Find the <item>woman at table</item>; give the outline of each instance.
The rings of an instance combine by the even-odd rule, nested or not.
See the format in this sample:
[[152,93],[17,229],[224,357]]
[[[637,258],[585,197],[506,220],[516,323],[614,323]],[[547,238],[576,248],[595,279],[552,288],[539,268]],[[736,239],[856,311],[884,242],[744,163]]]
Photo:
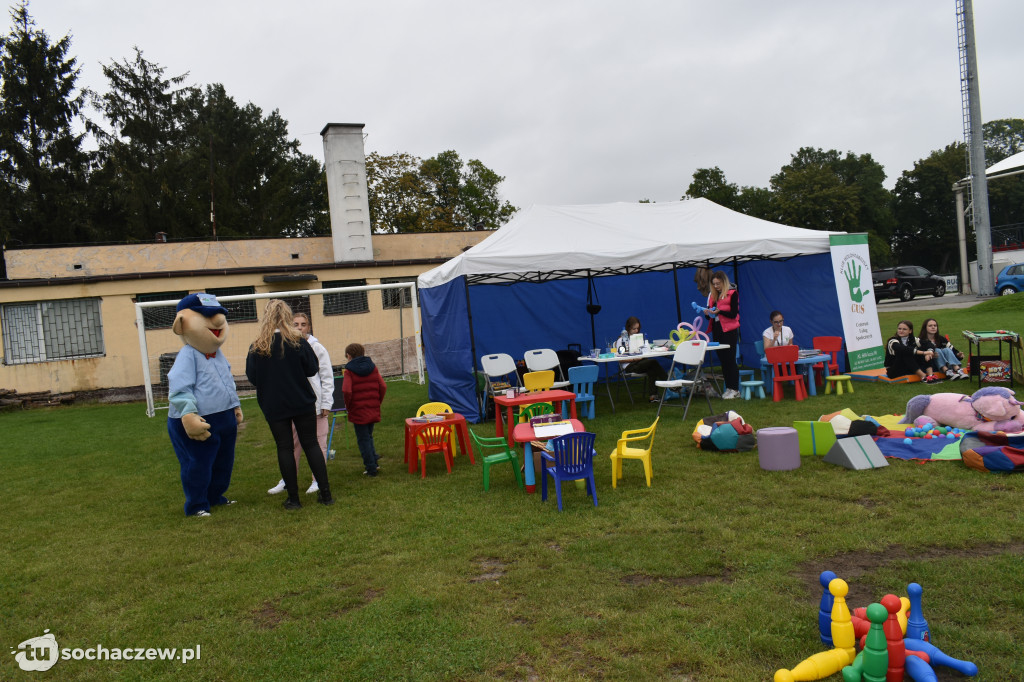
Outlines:
[[884,365],[888,379],[903,376],[918,376],[921,380],[925,380],[927,376],[925,369],[933,359],[933,351],[923,349],[914,335],[912,322],[904,320],[898,323],[896,334],[887,341],[886,345]]
[[764,348],[768,348],[788,345],[792,345],[794,336],[790,327],[784,325],[784,317],[780,311],[775,310],[770,313],[770,320],[771,326],[764,331],[762,335]]
[[[625,364],[624,370],[629,373],[646,375],[647,385],[652,392],[648,398],[651,403],[658,402],[659,398],[653,391],[656,381],[663,381],[667,379],[667,372],[655,358],[645,358]],[[636,316],[630,316],[626,321],[624,328],[628,336],[641,333],[641,322]]]
[[933,318],[927,318],[924,322],[919,342],[922,349],[935,351],[935,364],[940,372],[945,374],[948,379],[955,380],[970,377],[962,368],[963,353],[954,348],[947,338],[939,332],[937,321]]
[[728,349],[716,351],[724,376],[726,388],[722,395],[722,399],[733,399],[738,397],[739,375],[736,359],[736,352],[740,322],[738,307],[738,290],[732,286],[726,273],[720,269],[712,273],[711,285],[705,317],[709,319],[713,339],[720,344],[729,345]]

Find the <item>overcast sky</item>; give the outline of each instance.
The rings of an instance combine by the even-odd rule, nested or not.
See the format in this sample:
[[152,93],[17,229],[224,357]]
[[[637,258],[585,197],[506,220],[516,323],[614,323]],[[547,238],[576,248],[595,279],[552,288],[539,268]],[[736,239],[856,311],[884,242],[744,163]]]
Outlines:
[[[917,160],[963,137],[955,0],[766,1],[623,0],[390,1],[309,0],[273,1],[31,0],[29,12],[54,41],[71,32],[72,50],[82,69],[81,84],[104,92],[107,86],[99,64],[132,57],[134,45],[172,76],[188,72],[190,84],[222,83],[241,106],[250,101],[267,112],[278,109],[305,152],[324,162],[320,131],[327,122],[365,123],[367,153],[409,152],[423,159],[452,148],[465,160],[476,158],[505,178],[501,191],[516,206],[680,199],[697,168],[719,166],[731,183],[764,187],[802,145],[871,155],[885,167],[888,187]],[[974,7],[983,120],[1024,117],[1024,40],[1024,1],[975,0]]]

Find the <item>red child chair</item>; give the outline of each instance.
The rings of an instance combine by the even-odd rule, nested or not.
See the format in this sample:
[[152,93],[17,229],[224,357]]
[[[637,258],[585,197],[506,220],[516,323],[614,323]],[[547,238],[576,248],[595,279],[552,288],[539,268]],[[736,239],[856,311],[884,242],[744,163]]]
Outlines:
[[421,465],[421,477],[426,478],[426,453],[431,452],[441,452],[444,458],[449,475],[452,469],[452,459],[451,442],[452,434],[451,425],[447,423],[440,423],[426,428],[418,433],[416,439],[416,445]]
[[807,394],[804,377],[800,372],[796,363],[799,356],[799,348],[794,345],[765,348],[767,362],[772,365],[773,373],[773,400],[777,402],[783,399],[783,385],[791,380],[794,384],[796,400],[801,401],[805,399]]
[[[839,374],[838,355],[842,350],[843,342],[843,338],[838,336],[820,336],[812,338],[812,348],[820,350],[823,354],[827,353],[831,355],[831,360],[828,364],[829,369],[828,374],[833,375]],[[819,385],[823,384],[825,375],[823,363],[817,363],[814,367],[815,375]]]

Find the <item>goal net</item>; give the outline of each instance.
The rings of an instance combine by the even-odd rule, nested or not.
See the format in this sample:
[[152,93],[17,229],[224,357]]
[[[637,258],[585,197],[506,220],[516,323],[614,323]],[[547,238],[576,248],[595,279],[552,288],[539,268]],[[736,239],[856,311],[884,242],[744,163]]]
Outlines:
[[[219,302],[228,310],[229,335],[221,350],[230,363],[240,397],[255,397],[255,391],[245,376],[245,364],[248,348],[254,339],[268,299],[282,299],[295,311],[309,315],[313,334],[328,351],[337,376],[345,363],[344,349],[351,342],[361,343],[386,380],[403,380],[424,383],[422,344],[417,294],[414,281],[256,294],[222,295],[215,290]],[[172,332],[177,303],[184,294],[172,300],[140,301],[135,303],[148,416],[168,407],[167,374],[184,342]]]

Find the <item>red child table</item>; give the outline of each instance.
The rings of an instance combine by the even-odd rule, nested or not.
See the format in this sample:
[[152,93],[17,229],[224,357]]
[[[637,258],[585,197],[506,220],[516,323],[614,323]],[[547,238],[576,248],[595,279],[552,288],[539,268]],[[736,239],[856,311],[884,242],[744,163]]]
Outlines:
[[[548,390],[530,393],[518,393],[513,397],[499,394],[493,397],[495,405],[506,408],[506,420],[509,426],[508,443],[511,448],[513,441],[512,436],[513,414],[514,408],[531,404],[547,402],[551,403],[569,401],[570,405],[570,417],[575,420],[577,416],[575,400],[576,396],[572,391],[556,390]],[[501,438],[505,435],[501,416],[499,412],[496,416],[496,435]]]
[[[431,421],[425,420],[421,417],[406,418],[404,447],[405,453],[405,458],[408,463],[410,473],[415,473],[418,465],[418,452],[416,446],[416,438],[419,432],[431,426],[447,423],[453,426],[457,433],[460,451],[469,456],[471,463],[476,464],[470,442],[466,420],[464,416],[458,413],[447,413],[439,415],[433,415]],[[439,420],[435,417],[444,417]]]
[[[534,460],[532,450],[532,441],[541,440],[536,434],[533,426],[529,423],[516,424],[510,434],[513,441],[524,445],[524,463],[525,485],[527,493],[534,493],[536,485],[536,475],[534,467]],[[585,430],[582,422],[574,418],[569,420],[572,427],[573,432],[581,432]]]

